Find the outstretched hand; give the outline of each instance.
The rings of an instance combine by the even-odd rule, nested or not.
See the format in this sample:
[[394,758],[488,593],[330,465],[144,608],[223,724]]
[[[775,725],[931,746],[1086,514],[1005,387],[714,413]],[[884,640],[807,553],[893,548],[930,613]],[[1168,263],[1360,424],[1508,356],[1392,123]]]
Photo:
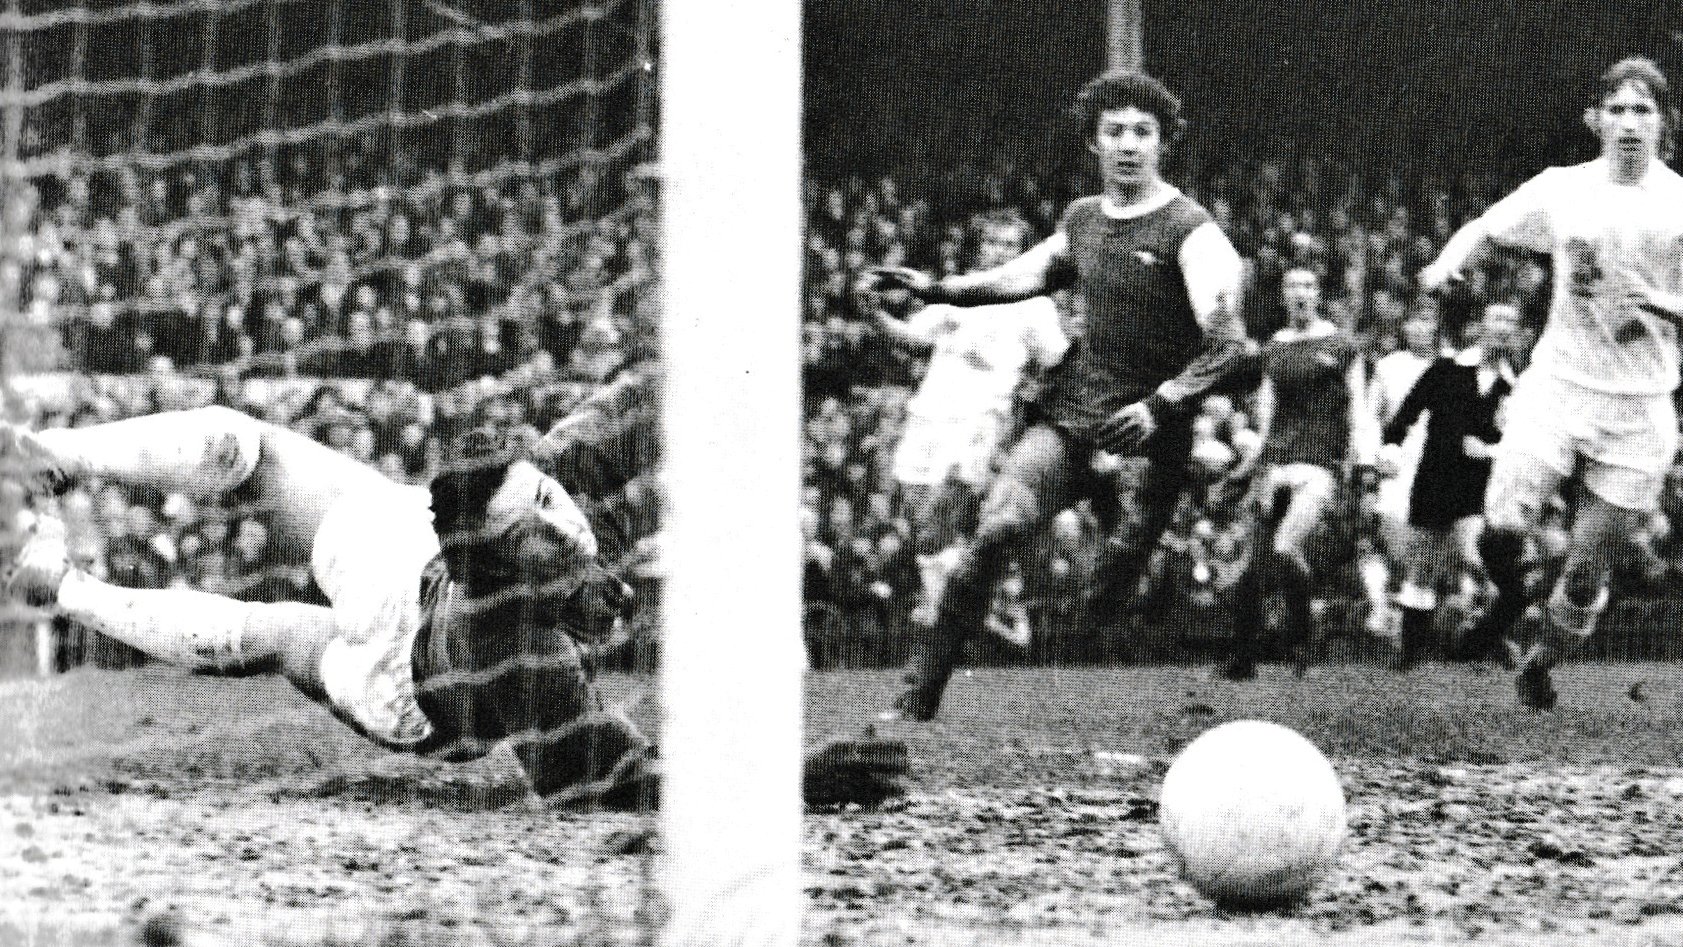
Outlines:
[[836,740],[806,754],[804,760],[802,793],[807,807],[822,808],[853,804],[870,807],[906,793],[901,781],[911,771],[905,741],[879,738],[868,731],[862,738]]
[[910,267],[896,266],[884,266],[869,270],[865,275],[864,289],[874,292],[880,292],[900,289],[909,291],[915,296],[923,298],[933,291],[935,280],[928,274]]
[[1097,432],[1096,443],[1101,449],[1114,454],[1127,454],[1137,451],[1157,430],[1157,422],[1150,409],[1142,402],[1135,402],[1119,410],[1103,423]]

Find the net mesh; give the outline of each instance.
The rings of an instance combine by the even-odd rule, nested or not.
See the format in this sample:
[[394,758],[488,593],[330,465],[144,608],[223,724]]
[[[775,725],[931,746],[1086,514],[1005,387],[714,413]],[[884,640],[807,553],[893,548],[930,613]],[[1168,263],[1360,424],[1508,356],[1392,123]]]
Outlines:
[[[250,368],[308,359],[343,339],[342,327],[304,324],[305,339],[256,337],[249,353],[193,350],[205,331],[156,325],[161,321],[210,321],[228,298],[307,295],[312,283],[338,289],[408,280],[412,288],[485,252],[518,255],[521,246],[480,247],[499,204],[514,204],[521,219],[488,236],[510,244],[536,241],[549,254],[494,293],[498,319],[531,323],[539,293],[567,267],[570,245],[593,232],[625,227],[640,208],[627,174],[653,154],[653,53],[648,0],[447,4],[430,0],[345,5],[283,0],[56,5],[10,4],[3,18],[9,67],[1,97],[8,210],[8,308],[57,330],[12,347],[22,369],[108,367],[82,324],[140,326],[175,367],[234,363]],[[245,241],[280,241],[271,266],[258,248],[256,273],[239,272]],[[441,233],[418,234],[429,211],[448,223]],[[391,209],[409,213],[404,237],[392,234]],[[119,260],[102,267],[99,256],[115,244]],[[290,241],[301,243],[302,260],[288,259]]]
[[[601,562],[638,590],[637,642],[613,660],[645,669],[658,629],[658,573],[637,568],[660,517],[653,382],[658,314],[658,187],[646,169],[656,153],[656,10],[651,0],[331,0],[199,0],[143,2],[0,0],[0,355],[8,419],[33,427],[108,422],[166,409],[222,403],[305,433],[406,483],[423,484],[450,462],[450,445],[469,429],[546,430],[563,418],[608,416],[562,438],[592,492],[579,503],[614,526]],[[9,475],[0,494],[11,553],[33,508],[71,521],[73,546],[102,557],[93,570],[113,583],[149,589],[182,584],[250,599],[310,599],[309,563],[281,554],[273,497],[183,500],[172,491],[85,489],[44,509]],[[573,808],[597,805],[569,764],[610,783],[618,710],[649,725],[654,686],[638,675],[599,694],[566,695],[582,712],[558,717],[544,707],[600,654],[558,650],[548,630],[521,617],[510,654],[441,657],[431,691],[470,690],[507,675],[498,699],[463,713],[469,724],[445,755],[477,756],[501,741],[510,773],[528,745],[566,747],[556,801]],[[58,670],[97,657],[120,665],[135,656],[106,641],[8,604],[3,670]],[[580,922],[611,941],[652,939],[651,908],[637,897]],[[597,902],[618,867],[590,871],[581,891]],[[133,744],[154,755],[174,752],[170,737]]]

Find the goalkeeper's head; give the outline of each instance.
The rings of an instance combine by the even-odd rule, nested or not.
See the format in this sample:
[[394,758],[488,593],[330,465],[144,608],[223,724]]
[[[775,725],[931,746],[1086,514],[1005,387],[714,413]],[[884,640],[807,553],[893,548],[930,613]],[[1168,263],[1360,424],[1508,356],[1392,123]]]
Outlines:
[[1143,73],[1128,71],[1114,71],[1102,75],[1088,82],[1077,95],[1072,109],[1085,141],[1094,142],[1100,119],[1104,113],[1129,107],[1137,108],[1156,117],[1162,133],[1162,140],[1165,145],[1172,143],[1184,126],[1181,100],[1157,79]]
[[442,470],[430,481],[434,525],[450,575],[474,598],[490,603],[518,599],[532,606],[540,623],[563,625],[580,637],[603,638],[630,601],[624,584],[603,569],[590,523],[562,485],[531,462],[537,432],[523,429],[505,433],[482,427],[462,434],[452,445]]

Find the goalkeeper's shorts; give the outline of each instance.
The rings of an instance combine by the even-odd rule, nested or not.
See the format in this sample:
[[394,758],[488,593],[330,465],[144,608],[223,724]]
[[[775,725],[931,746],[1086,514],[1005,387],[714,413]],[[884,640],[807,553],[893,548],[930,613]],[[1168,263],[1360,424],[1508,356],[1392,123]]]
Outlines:
[[431,734],[433,728],[417,702],[413,668],[413,650],[421,618],[420,575],[440,548],[433,529],[427,489],[394,485],[389,488],[354,492],[334,502],[317,534],[312,553],[312,568],[316,581],[332,603],[336,632],[322,652],[320,675],[334,711],[374,741],[398,750],[415,746]]

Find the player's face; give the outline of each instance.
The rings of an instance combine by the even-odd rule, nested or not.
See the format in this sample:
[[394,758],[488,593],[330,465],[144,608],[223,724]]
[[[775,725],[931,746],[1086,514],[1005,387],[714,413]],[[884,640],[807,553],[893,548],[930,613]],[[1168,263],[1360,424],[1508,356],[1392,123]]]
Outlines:
[[1435,315],[1416,313],[1403,323],[1402,334],[1406,348],[1417,355],[1430,356],[1435,349],[1438,324]]
[[582,557],[594,557],[597,552],[596,542],[588,521],[560,483],[530,462],[522,460],[511,464],[501,487],[487,505],[487,522],[497,528],[495,524],[510,524],[531,516],[544,525],[544,532],[553,532],[555,540]]
[[1599,108],[1592,111],[1591,122],[1602,142],[1604,156],[1624,161],[1645,161],[1657,155],[1660,142],[1665,130],[1664,121],[1657,102],[1645,84],[1633,80],[1626,82],[1603,100]]
[[1503,354],[1510,354],[1518,350],[1521,338],[1519,327],[1518,313],[1514,306],[1504,304],[1495,304],[1486,308],[1478,326],[1479,341],[1489,350]]
[[1101,174],[1107,187],[1135,188],[1156,181],[1159,175],[1163,141],[1160,123],[1155,115],[1134,106],[1104,111],[1099,116],[1090,146],[1099,159]]
[[1319,279],[1313,272],[1299,269],[1290,271],[1283,278],[1282,296],[1287,312],[1293,323],[1301,326],[1312,320],[1316,314],[1320,303],[1320,290]]
[[979,270],[989,269],[1004,264],[1022,253],[1026,235],[1020,228],[1013,226],[986,226],[981,229],[975,264],[975,268]]
[[500,560],[502,574],[533,589],[532,601],[539,623],[571,628],[591,639],[604,639],[618,620],[627,616],[631,591],[597,562],[597,544],[587,519],[559,483],[527,461],[511,464],[502,486],[487,505],[487,532],[499,538],[490,542],[495,548],[486,552]]

